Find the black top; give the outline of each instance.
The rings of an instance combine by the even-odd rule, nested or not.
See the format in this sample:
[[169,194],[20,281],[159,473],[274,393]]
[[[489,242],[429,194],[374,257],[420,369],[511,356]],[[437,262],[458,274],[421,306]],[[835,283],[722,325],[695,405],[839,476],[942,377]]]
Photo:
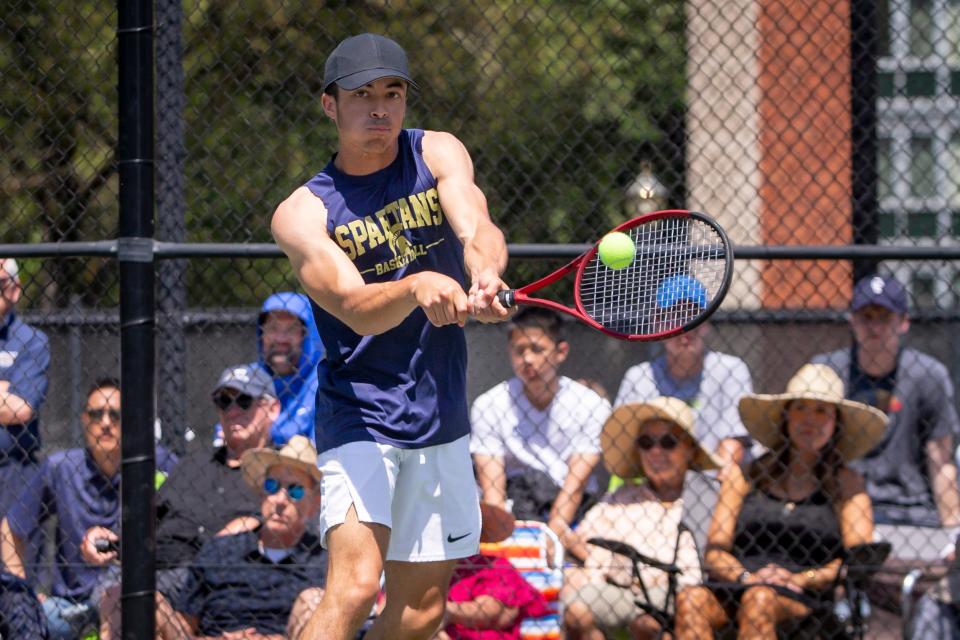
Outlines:
[[260,552],[256,531],[214,538],[205,545],[197,556],[188,582],[179,599],[173,603],[174,609],[199,618],[199,635],[219,635],[229,631],[253,627],[261,634],[284,634],[293,604],[299,593],[308,588],[325,586],[327,555],[316,536],[306,533],[288,556],[276,563]]
[[230,521],[241,516],[259,515],[259,499],[244,482],[240,469],[227,466],[227,451],[224,446],[212,451],[206,449],[192,452],[181,460],[161,487],[157,496],[157,560],[159,569],[189,564],[201,547]]
[[794,572],[821,566],[840,556],[843,551],[839,522],[829,498],[821,490],[800,501],[788,501],[755,488],[746,497],[737,523],[732,553],[741,561],[747,570],[755,571],[770,563],[774,563]]

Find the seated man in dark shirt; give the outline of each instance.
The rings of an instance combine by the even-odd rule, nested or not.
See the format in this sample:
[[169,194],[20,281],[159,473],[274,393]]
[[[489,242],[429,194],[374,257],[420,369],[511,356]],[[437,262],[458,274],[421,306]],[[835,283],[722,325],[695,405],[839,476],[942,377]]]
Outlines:
[[[225,369],[213,391],[213,403],[216,407],[220,424],[224,426],[224,445],[215,449],[201,449],[186,455],[162,485],[157,495],[157,589],[170,600],[177,600],[189,577],[189,567],[202,545],[215,536],[255,529],[259,524],[259,509],[256,497],[244,483],[240,469],[240,457],[247,451],[269,444],[271,428],[280,410],[270,375],[257,366],[239,365]],[[112,630],[119,628],[119,566],[102,583],[98,593],[101,615],[101,637],[108,640],[117,636]],[[116,532],[100,528],[87,535],[117,541]],[[116,552],[97,552],[91,545],[94,555],[88,562],[116,559]]]
[[[44,598],[43,605],[51,638],[74,638],[80,630],[96,620],[97,610],[92,593],[106,568],[99,563],[88,563],[84,549],[91,541],[84,535],[92,528],[118,528],[120,521],[120,468],[121,456],[120,393],[119,382],[114,379],[101,379],[94,384],[87,395],[85,408],[80,417],[84,432],[85,446],[51,454],[42,464],[34,477],[24,482],[17,498],[0,527],[0,548],[7,571],[22,578],[27,578],[31,558],[27,543],[51,516],[56,516],[56,566],[49,595]],[[177,460],[159,447],[156,458],[157,470],[169,472]]]
[[244,480],[261,495],[261,526],[255,531],[216,537],[205,544],[192,565],[187,585],[179,598],[172,602],[158,597],[157,618],[158,637],[169,640],[191,637],[296,638],[320,598],[325,582],[327,559],[317,537],[307,532],[307,523],[316,516],[320,505],[320,473],[316,465],[316,451],[307,438],[298,435],[293,437],[280,451],[264,448],[248,451],[241,457]]

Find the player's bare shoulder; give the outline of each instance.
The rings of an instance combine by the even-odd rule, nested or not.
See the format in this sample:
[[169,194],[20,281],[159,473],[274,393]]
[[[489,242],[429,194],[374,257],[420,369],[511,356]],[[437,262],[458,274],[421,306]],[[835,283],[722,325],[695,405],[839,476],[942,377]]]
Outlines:
[[326,233],[327,210],[322,200],[311,192],[306,186],[301,186],[279,204],[273,215],[271,223],[271,230],[276,240],[281,243],[292,236],[302,234],[308,230],[312,233]]
[[463,143],[452,133],[437,131],[425,131],[422,144],[423,148],[423,156],[427,165],[437,178],[441,178],[444,174],[457,169],[468,168],[472,173],[472,162],[468,151]]

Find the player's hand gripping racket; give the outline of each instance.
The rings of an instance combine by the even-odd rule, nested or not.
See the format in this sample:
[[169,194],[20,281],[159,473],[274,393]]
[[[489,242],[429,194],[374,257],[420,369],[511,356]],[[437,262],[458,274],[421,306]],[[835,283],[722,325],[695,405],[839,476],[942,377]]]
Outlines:
[[[622,268],[611,268],[605,265],[598,255],[599,242],[587,252],[553,273],[518,289],[499,291],[498,298],[503,306],[530,305],[548,308],[571,315],[592,327],[615,338],[633,341],[661,340],[690,330],[706,320],[720,305],[730,285],[733,267],[732,247],[723,229],[710,217],[702,213],[683,210],[665,210],[644,215],[621,224],[613,230],[627,234],[636,248],[634,259]],[[575,269],[575,309],[547,299],[531,297],[533,293],[553,283]]]

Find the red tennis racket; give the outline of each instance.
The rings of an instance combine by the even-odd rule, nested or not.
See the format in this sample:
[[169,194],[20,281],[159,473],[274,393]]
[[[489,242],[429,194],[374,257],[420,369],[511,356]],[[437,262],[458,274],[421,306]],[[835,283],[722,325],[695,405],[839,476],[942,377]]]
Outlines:
[[[619,269],[610,269],[598,257],[598,242],[588,251],[557,271],[523,287],[499,292],[498,299],[505,307],[532,305],[563,312],[612,337],[632,341],[662,340],[688,331],[705,321],[719,307],[729,288],[733,269],[733,251],[725,231],[707,214],[682,210],[667,210],[647,214],[625,222],[613,230],[628,234],[637,248],[633,263]],[[548,299],[532,297],[532,293],[554,283],[575,269],[575,309]]]

